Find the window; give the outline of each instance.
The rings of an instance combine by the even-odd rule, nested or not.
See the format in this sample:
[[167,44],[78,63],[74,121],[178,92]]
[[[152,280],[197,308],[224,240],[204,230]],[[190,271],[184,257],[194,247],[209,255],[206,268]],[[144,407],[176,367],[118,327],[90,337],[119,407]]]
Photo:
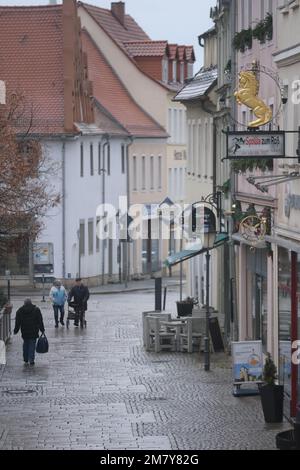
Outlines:
[[98,173],[100,176],[101,172],[101,153],[102,149],[100,141],[98,144]]
[[83,256],[85,253],[85,222],[83,221],[80,222],[79,239],[79,252],[80,256]]
[[172,66],[172,70],[173,82],[177,82],[177,61],[175,60],[173,60]]
[[154,190],[154,158],[152,155],[150,158],[150,189],[153,190]]
[[180,83],[184,83],[185,77],[185,66],[184,62],[181,62],[180,65]]
[[84,177],[84,148],[83,143],[81,143],[80,148],[80,176],[83,177]]
[[94,250],[94,222],[93,220],[89,220],[88,223],[88,251],[89,255],[92,255]]
[[269,0],[268,3],[268,13],[273,14],[273,0]]
[[142,158],[142,190],[145,190],[146,188],[146,158],[144,155]]
[[253,14],[252,9],[252,0],[248,0],[248,24],[250,29],[252,26],[252,18]]
[[188,63],[188,78],[192,78],[193,76],[193,63]]
[[94,150],[92,142],[90,145],[90,173],[92,177],[94,174],[94,157],[93,152]]
[[137,191],[137,157],[135,156],[133,156],[133,191]]
[[173,143],[177,143],[178,139],[177,132],[177,124],[178,118],[177,109],[173,109],[173,126],[172,139]]
[[110,148],[110,144],[108,144],[107,149],[107,175],[110,176],[111,166],[111,161]]
[[160,155],[158,158],[158,189],[162,189],[162,158]]
[[125,162],[125,145],[122,145],[121,150],[121,168],[122,174],[125,174],[126,163]]
[[260,16],[261,14],[261,19],[264,19],[265,17],[265,0],[260,0],[261,6],[261,11]]
[[99,217],[97,217],[96,222],[96,252],[99,253],[100,249],[100,239],[98,235],[98,225],[100,222],[101,218]]
[[168,83],[168,59],[166,58],[164,58],[162,62],[162,78],[163,82]]
[[241,0],[241,30],[245,29],[245,0]]

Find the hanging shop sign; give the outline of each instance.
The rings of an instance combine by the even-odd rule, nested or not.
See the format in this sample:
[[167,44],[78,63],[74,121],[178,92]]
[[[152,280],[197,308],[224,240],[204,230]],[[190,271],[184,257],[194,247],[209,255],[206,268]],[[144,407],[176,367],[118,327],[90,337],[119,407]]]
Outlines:
[[262,341],[245,341],[243,342],[232,342],[232,349],[233,371],[233,382],[236,389],[233,395],[253,394],[257,394],[257,389],[249,390],[241,390],[241,385],[258,384],[262,383],[263,364]]
[[285,135],[284,131],[271,131],[267,132],[259,131],[242,131],[240,132],[227,132],[227,159],[252,158],[281,158],[285,157]]

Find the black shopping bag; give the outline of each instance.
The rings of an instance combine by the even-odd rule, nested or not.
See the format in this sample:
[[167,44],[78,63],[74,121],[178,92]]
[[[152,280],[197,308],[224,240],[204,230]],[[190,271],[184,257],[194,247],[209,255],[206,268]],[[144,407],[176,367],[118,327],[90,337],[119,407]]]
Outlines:
[[42,354],[47,353],[49,349],[49,344],[46,336],[44,335],[46,334],[42,334],[38,339],[36,347],[36,352]]

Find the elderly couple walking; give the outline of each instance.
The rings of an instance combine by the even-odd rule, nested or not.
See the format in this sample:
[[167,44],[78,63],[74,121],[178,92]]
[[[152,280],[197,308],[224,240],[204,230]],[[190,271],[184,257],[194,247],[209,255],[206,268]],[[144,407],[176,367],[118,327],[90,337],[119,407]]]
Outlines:
[[[50,298],[52,302],[53,306],[55,323],[55,327],[58,328],[60,322],[63,327],[64,325],[65,307],[65,303],[68,299],[69,304],[74,298],[74,302],[80,311],[87,311],[87,302],[89,298],[89,291],[87,287],[82,282],[81,278],[77,278],[74,285],[68,295],[66,290],[59,280],[55,281],[53,286],[50,291]],[[78,326],[78,320],[75,321],[75,326]],[[60,314],[60,320],[59,317],[59,312]]]

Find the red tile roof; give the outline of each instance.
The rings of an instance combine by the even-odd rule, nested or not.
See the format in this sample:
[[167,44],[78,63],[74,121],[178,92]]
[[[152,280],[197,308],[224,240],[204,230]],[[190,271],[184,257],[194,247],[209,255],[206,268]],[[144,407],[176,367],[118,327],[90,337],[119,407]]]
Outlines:
[[5,81],[8,94],[17,90],[23,92],[27,103],[27,111],[23,119],[24,127],[29,122],[32,106],[33,112],[33,126],[30,132],[37,133],[64,133],[64,104],[63,53],[62,6],[45,7],[0,7],[0,43],[1,47],[0,60],[1,79]]
[[152,57],[157,56],[162,57],[166,55],[168,51],[167,47],[168,45],[167,41],[132,41],[123,43],[131,57],[135,58],[136,57],[145,57],[147,56]]
[[173,60],[177,59],[177,51],[178,45],[176,44],[169,44],[168,49],[169,47],[169,57],[172,61]]
[[110,10],[98,7],[81,2],[78,3],[88,11],[88,12],[94,19],[105,31],[108,35],[118,42],[120,46],[124,49],[123,42],[134,41],[148,41],[151,39],[149,37],[135,21],[130,15],[125,15],[125,27],[121,25],[119,21],[115,17]]
[[167,137],[165,130],[157,123],[141,108],[137,105],[115,73],[86,31],[83,31],[82,36],[83,48],[86,52],[88,56],[89,72],[90,79],[93,81],[94,93],[95,97],[101,104],[132,136],[139,137]]
[[185,59],[185,46],[178,46],[178,58],[180,61],[184,61]]
[[195,56],[193,46],[187,46],[185,47],[186,59],[189,61],[195,61]]

